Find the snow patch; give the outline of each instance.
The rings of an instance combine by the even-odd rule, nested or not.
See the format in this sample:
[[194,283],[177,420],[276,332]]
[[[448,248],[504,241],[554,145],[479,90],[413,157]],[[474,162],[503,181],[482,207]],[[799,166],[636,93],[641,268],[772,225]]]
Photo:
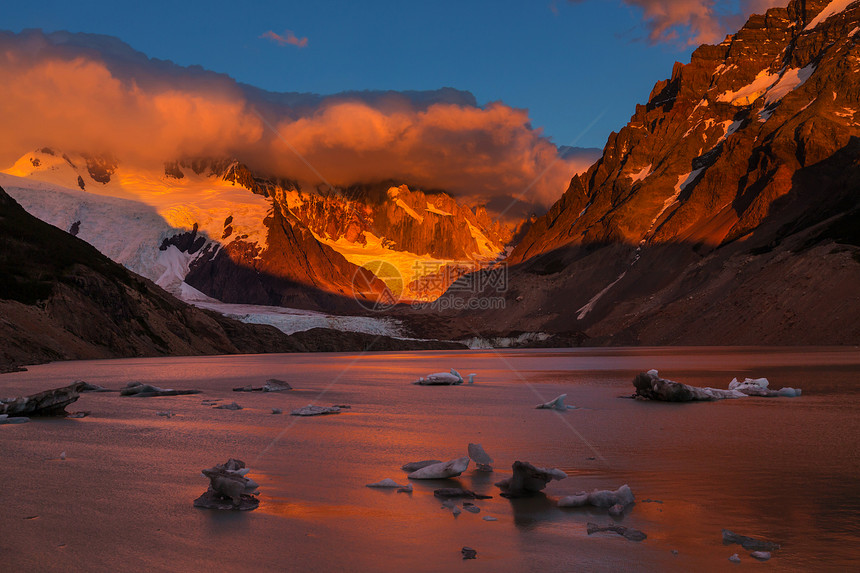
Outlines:
[[577,320],[581,320],[591,312],[598,301],[603,296],[614,286],[626,276],[628,270],[625,270],[611,283],[591,298],[585,305],[578,309]]
[[758,122],[762,123],[766,122],[773,114],[775,112],[775,108],[762,108],[758,113],[758,118],[759,116]]
[[179,287],[179,281],[172,280],[187,263],[170,251],[160,251],[159,247],[163,240],[186,230],[173,227],[153,209],[138,202],[120,198],[99,196],[78,190],[61,187],[55,184],[0,173],[0,185],[26,210],[34,216],[61,229],[68,230],[74,221],[81,221],[78,237],[92,245],[110,259],[155,282],[161,282],[166,288]]
[[643,180],[648,177],[651,173],[652,165],[654,164],[650,163],[638,172],[629,176],[633,182],[637,182]]
[[792,68],[785,71],[775,85],[768,90],[764,105],[768,106],[779,101],[790,92],[799,87],[814,73],[817,66],[810,64],[802,68]]
[[681,192],[682,192],[703,172],[705,168],[700,168],[680,176],[679,177],[675,187],[675,194],[664,202],[664,211],[670,205],[676,201]]
[[388,198],[394,200],[395,204],[406,212],[412,218],[422,223],[424,218],[401,199],[399,198],[400,190],[398,187],[391,187],[387,192]]
[[717,101],[729,103],[734,106],[743,106],[750,105],[768,90],[779,78],[779,74],[770,74],[767,68],[758,73],[755,79],[749,84],[736,91],[727,91],[717,97]]
[[395,200],[395,204],[399,207],[406,211],[409,216],[419,221],[419,223],[423,223],[424,217],[417,212],[406,204],[406,203],[399,198]]
[[833,0],[803,29],[806,31],[813,29],[831,17],[842,12],[851,5],[855,3],[858,0]]
[[443,211],[437,208],[433,205],[427,201],[427,205],[426,210],[429,212],[440,215],[445,216],[453,216],[453,214],[448,212]]
[[165,268],[163,272],[155,281],[157,285],[174,294],[181,294],[181,285],[185,284],[184,279],[188,273],[190,264],[196,257],[197,253],[191,254],[180,251],[175,245],[169,245],[165,251],[159,250],[156,257],[157,263]]

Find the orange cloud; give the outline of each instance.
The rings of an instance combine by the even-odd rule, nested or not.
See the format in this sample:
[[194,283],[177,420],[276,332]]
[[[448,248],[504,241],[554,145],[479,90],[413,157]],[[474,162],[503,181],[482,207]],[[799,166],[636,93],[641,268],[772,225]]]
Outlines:
[[74,34],[47,34],[31,31],[18,34],[0,32],[0,85],[5,86],[0,106],[3,136],[0,140],[0,164],[6,167],[27,151],[45,146],[71,152],[110,153],[122,162],[159,164],[164,161],[197,156],[234,156],[260,171],[314,185],[323,180],[338,185],[394,179],[426,188],[442,188],[461,195],[487,198],[526,194],[526,201],[548,206],[564,192],[573,173],[586,169],[594,158],[562,159],[555,145],[530,126],[527,111],[496,103],[479,108],[470,94],[448,89],[437,92],[345,94],[327,97],[269,93],[240,85],[227,76],[149,59],[115,40]]
[[379,179],[380,174],[424,186],[448,189],[473,196],[524,195],[531,202],[550,205],[566,187],[572,174],[588,167],[591,159],[561,159],[555,146],[530,127],[527,112],[497,103],[482,108],[440,103],[434,104],[423,110],[386,112],[359,101],[342,101],[325,105],[313,114],[294,121],[285,120],[276,125],[283,141],[276,141],[273,150],[280,169],[310,176],[296,152],[335,185]]
[[[714,0],[621,0],[625,3],[642,10],[643,22],[648,31],[649,41],[656,43],[663,42],[680,42],[692,45],[707,43],[717,43],[723,40],[726,34],[735,31],[753,13],[763,13],[769,8],[787,5],[788,0],[741,0],[737,3]],[[575,3],[580,3],[586,0],[569,0]]]
[[298,38],[291,30],[286,30],[284,34],[280,35],[270,30],[264,33],[259,37],[271,40],[279,45],[279,46],[292,45],[302,48],[306,47],[308,44],[308,38],[306,37]]

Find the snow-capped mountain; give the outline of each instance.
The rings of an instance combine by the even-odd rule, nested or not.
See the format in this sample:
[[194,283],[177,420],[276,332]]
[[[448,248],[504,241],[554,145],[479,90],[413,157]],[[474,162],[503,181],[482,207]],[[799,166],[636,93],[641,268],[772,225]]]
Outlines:
[[[369,305],[391,287],[362,266],[377,260],[389,263],[402,275],[396,295],[405,299],[438,296],[458,274],[444,273],[448,281],[438,281],[439,270],[486,263],[502,255],[513,230],[492,222],[484,209],[465,207],[443,192],[421,192],[392,182],[321,191],[304,189],[295,181],[261,176],[236,160],[199,159],[174,161],[158,167],[134,168],[109,157],[69,153],[45,148],[26,154],[0,175],[0,184],[32,214],[91,243],[108,256],[186,300],[216,299],[228,303],[270,305],[336,312],[353,312],[359,309],[352,297],[363,297]],[[420,278],[434,276],[432,290]]]
[[637,106],[629,124],[609,137],[602,156],[586,173],[574,177],[564,196],[533,225],[508,259],[514,264],[504,312],[487,312],[472,318],[472,327],[500,333],[511,329],[556,332],[583,330],[599,343],[678,344],[845,343],[859,339],[860,256],[860,1],[792,0],[786,8],[775,8],[751,17],[741,30],[718,45],[699,46],[688,65],[676,64],[669,79],[656,83],[646,104]]

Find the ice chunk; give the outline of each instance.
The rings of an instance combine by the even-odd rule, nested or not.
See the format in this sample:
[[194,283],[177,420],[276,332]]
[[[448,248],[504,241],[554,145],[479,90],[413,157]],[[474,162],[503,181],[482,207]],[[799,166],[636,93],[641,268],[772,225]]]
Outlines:
[[598,532],[613,532],[624,537],[629,540],[639,542],[647,538],[647,535],[643,532],[639,530],[618,525],[611,525],[604,527],[598,526],[597,524],[588,522],[587,527],[587,534],[591,535]]
[[464,383],[462,376],[455,370],[451,368],[450,372],[442,372],[431,374],[425,377],[422,377],[412,383],[418,385],[459,385]]
[[210,480],[209,489],[194,501],[194,506],[207,509],[234,510],[252,510],[258,507],[260,501],[256,498],[258,485],[252,478],[245,477],[248,472],[243,461],[231,458],[224,464],[219,464],[211,468],[202,470],[202,474]]
[[612,508],[615,506],[620,506],[622,512],[629,505],[635,502],[635,498],[627,483],[616,490],[594,490],[590,493],[582,492],[561,498],[558,503],[558,507],[582,507],[588,505],[601,508]]
[[[633,502],[633,497],[628,486],[624,486],[617,491],[605,490],[596,490],[590,493],[588,497],[589,504],[598,507],[607,508],[619,503],[625,505]],[[624,491],[622,494],[622,488]]]
[[341,412],[341,408],[334,406],[329,407],[313,405],[309,405],[292,411],[290,415],[297,416],[312,416],[333,414],[337,414]]
[[387,478],[378,482],[367,484],[366,487],[375,488],[389,488],[393,489],[398,488],[405,489],[407,486],[399,484],[392,479]]
[[139,382],[129,382],[126,387],[120,390],[120,396],[146,397],[167,396],[175,396],[201,393],[201,390],[183,390],[165,389],[146,384]]
[[568,394],[562,394],[557,397],[551,401],[541,404],[537,405],[535,409],[550,409],[561,410],[574,409],[576,406],[566,405],[565,406],[564,401]]
[[558,507],[582,507],[589,504],[589,494],[585,492],[582,492],[561,498],[558,502]]
[[263,386],[259,386],[245,385],[247,386],[233,388],[233,392],[280,392],[290,390],[292,389],[291,385],[287,382],[275,379],[268,379]]
[[469,462],[469,457],[463,457],[442,463],[438,463],[426,466],[409,474],[408,477],[411,479],[441,479],[458,476],[467,469]]
[[673,402],[708,401],[744,397],[747,395],[732,388],[728,390],[711,388],[707,387],[702,388],[660,378],[657,370],[651,370],[647,372],[638,374],[633,381],[636,391],[633,398]]
[[740,544],[745,549],[752,551],[771,551],[779,549],[780,545],[774,542],[768,540],[758,539],[736,534],[729,530],[723,528],[722,535],[723,543],[727,545],[734,543]]
[[508,498],[526,496],[543,490],[550,481],[566,479],[567,474],[560,470],[556,469],[539,468],[527,462],[515,461],[512,467],[513,472],[512,476],[495,484],[499,488],[503,490],[501,495]]
[[488,455],[480,444],[468,443],[468,452],[469,456],[476,464],[478,470],[483,471],[493,471],[492,465],[493,459]]
[[444,463],[440,460],[422,460],[424,461],[412,462],[408,463],[400,467],[402,470],[410,473],[431,465]]

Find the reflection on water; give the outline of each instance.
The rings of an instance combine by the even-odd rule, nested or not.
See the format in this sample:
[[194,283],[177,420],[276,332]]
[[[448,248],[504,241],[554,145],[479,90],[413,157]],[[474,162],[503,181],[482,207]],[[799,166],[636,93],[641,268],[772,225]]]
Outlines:
[[[70,410],[91,410],[92,416],[77,420],[44,420],[0,428],[1,478],[8,486],[0,519],[0,551],[13,569],[252,570],[434,571],[463,566],[459,549],[466,544],[479,552],[468,568],[481,571],[662,570],[723,570],[731,553],[740,553],[744,568],[753,561],[741,547],[721,544],[721,528],[782,543],[767,567],[779,570],[846,569],[858,566],[860,533],[860,420],[857,415],[860,355],[856,349],[665,348],[509,351],[444,352],[208,357],[77,362],[35,366],[28,372],[0,376],[0,395],[23,394],[81,379],[115,388],[134,380],[172,388],[201,388],[201,395],[143,399],[107,394],[87,394]],[[634,373],[654,367],[669,378],[701,386],[727,387],[732,377],[769,377],[773,385],[803,388],[800,399],[750,399],[698,404],[643,403],[619,397],[631,394]],[[245,459],[262,492],[260,509],[253,512],[220,513],[192,508],[191,503],[208,485],[199,472],[230,457]],[[431,458],[447,460],[465,455],[468,442],[481,443],[496,462],[493,474],[469,470],[456,479],[415,482],[412,495],[364,487],[387,477],[405,484],[402,463]],[[493,484],[507,476],[515,459],[563,469],[570,475],[534,498],[507,500]],[[613,489],[629,483],[639,502],[620,519],[594,508],[559,509],[557,498],[584,490]],[[474,502],[481,512],[452,515],[432,493],[438,487],[463,487],[494,498]],[[452,368],[478,374],[475,386],[421,387],[409,384],[419,376]],[[352,409],[331,417],[301,418],[270,414],[273,406],[287,411],[317,401],[321,404],[352,404]],[[586,535],[586,523],[617,523],[645,531],[649,538],[638,544],[611,533]],[[230,389],[269,378],[284,379],[298,389],[287,393],[235,394]],[[562,393],[579,408],[560,415],[533,407]],[[243,411],[217,410],[200,402],[207,399],[241,403]]]

